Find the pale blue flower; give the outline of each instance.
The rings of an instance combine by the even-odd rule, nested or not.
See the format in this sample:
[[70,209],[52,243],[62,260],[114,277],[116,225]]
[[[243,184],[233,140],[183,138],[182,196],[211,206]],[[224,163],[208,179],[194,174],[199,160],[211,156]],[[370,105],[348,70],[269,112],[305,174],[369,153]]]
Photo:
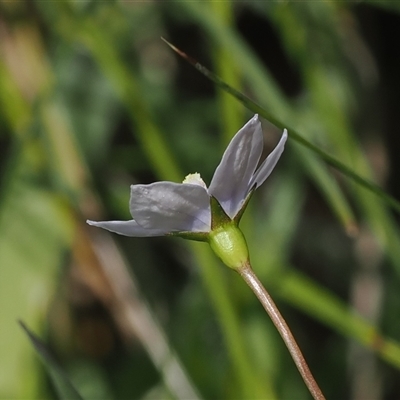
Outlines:
[[140,184],[131,186],[130,211],[133,219],[128,221],[86,221],[91,225],[103,228],[122,235],[141,237],[159,236],[182,233],[207,236],[211,232],[212,222],[211,197],[215,198],[221,206],[227,216],[233,221],[240,214],[250,193],[268,178],[282,154],[287,137],[287,133],[285,129],[277,146],[262,163],[257,169],[263,149],[263,137],[261,125],[257,114],[237,132],[228,146],[216,170],[208,188],[197,173],[188,175],[183,183],[176,183],[165,181],[144,185]]

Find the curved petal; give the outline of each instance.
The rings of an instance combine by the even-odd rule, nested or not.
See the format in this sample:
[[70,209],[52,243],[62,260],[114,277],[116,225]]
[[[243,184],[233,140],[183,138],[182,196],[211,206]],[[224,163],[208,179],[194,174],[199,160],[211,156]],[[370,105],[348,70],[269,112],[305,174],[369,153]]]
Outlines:
[[210,199],[206,189],[199,185],[189,184],[181,184],[170,182],[158,182],[148,185],[131,185],[130,211],[132,216],[137,223],[143,228],[161,230],[165,232],[177,232],[181,231],[204,232],[209,232],[211,228],[211,222]]
[[99,222],[87,220],[86,222],[90,225],[102,228],[121,235],[137,237],[162,236],[170,232],[158,229],[148,229],[144,228],[137,224],[135,220],[123,221],[99,221]]
[[284,150],[284,148],[288,135],[287,130],[285,129],[279,142],[275,148],[264,161],[260,166],[254,175],[250,183],[248,190],[250,191],[253,186],[259,187],[268,177],[271,173],[276,165],[280,157]]
[[208,190],[210,194],[216,198],[229,216],[233,218],[240,207],[248,191],[249,184],[260,159],[263,147],[263,140],[261,124],[257,114],[241,128],[231,141],[226,150],[215,172]]

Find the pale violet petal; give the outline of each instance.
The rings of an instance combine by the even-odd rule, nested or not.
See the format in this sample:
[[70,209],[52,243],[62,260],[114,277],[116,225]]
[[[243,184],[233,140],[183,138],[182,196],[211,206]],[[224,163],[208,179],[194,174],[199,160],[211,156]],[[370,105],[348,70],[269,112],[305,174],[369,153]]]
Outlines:
[[249,184],[260,159],[263,147],[263,138],[261,125],[257,114],[241,128],[231,141],[224,153],[222,159],[215,172],[208,190],[209,193],[217,199],[228,215],[232,218],[235,216],[247,194]]
[[189,184],[182,184],[170,182],[158,182],[147,185],[131,185],[130,211],[132,216],[137,223],[144,228],[149,229],[157,229],[170,232],[186,231],[201,232],[209,232],[211,228],[211,222],[210,199],[206,189],[199,185]]
[[134,220],[124,221],[92,221],[88,220],[86,221],[89,225],[102,228],[121,235],[136,237],[162,236],[168,233],[167,231],[159,229],[147,229],[137,224]]
[[266,180],[273,170],[277,163],[280,157],[284,150],[284,148],[288,135],[287,130],[285,129],[279,142],[275,148],[264,161],[257,170],[252,179],[249,186],[249,192],[255,184],[257,188]]

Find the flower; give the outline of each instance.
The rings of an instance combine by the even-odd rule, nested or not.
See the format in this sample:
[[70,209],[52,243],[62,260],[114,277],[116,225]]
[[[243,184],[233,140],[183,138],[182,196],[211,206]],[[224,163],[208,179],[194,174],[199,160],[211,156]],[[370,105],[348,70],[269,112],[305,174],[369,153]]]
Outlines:
[[211,215],[210,196],[214,197],[227,215],[233,220],[241,209],[251,191],[261,185],[268,177],[282,154],[287,137],[287,131],[285,130],[278,144],[261,165],[257,168],[263,148],[263,138],[261,125],[257,114],[241,128],[230,142],[215,172],[208,189],[198,173],[188,175],[182,183],[163,181],[145,185],[141,184],[131,186],[130,211],[133,219],[128,221],[106,221],[98,222],[87,220],[88,225],[97,226],[122,235],[142,237],[158,236],[179,232],[209,233],[211,229]]
[[208,188],[198,173],[188,175],[182,183],[163,181],[146,185],[140,184],[131,186],[130,211],[133,219],[128,221],[86,221],[90,225],[97,226],[122,235],[140,237],[145,237],[169,235],[176,235],[191,239],[209,241],[215,251],[221,246],[231,246],[230,237],[235,237],[236,248],[238,243],[238,234],[235,230],[246,205],[253,191],[263,183],[271,173],[282,154],[287,137],[287,132],[285,128],[279,143],[257,169],[263,149],[263,137],[261,124],[256,113],[237,133],[228,146],[216,170]]

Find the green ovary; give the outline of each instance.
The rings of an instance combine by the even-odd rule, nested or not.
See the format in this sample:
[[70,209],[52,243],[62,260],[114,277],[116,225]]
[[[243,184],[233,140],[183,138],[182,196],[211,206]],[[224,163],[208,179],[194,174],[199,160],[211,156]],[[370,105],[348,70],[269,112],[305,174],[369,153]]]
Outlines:
[[240,229],[234,224],[227,224],[209,233],[209,242],[212,249],[223,262],[226,265],[231,268],[236,269],[242,266],[249,261],[249,255],[246,241]]

